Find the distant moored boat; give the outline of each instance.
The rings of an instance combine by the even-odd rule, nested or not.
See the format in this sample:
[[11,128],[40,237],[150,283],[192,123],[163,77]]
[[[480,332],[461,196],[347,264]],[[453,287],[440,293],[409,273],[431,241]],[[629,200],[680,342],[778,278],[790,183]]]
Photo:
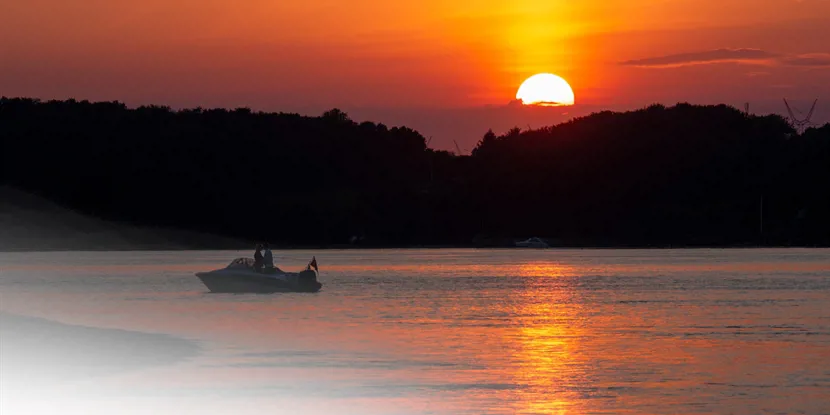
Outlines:
[[546,242],[541,239],[537,237],[533,237],[523,241],[514,242],[516,247],[531,248],[549,248],[549,246]]

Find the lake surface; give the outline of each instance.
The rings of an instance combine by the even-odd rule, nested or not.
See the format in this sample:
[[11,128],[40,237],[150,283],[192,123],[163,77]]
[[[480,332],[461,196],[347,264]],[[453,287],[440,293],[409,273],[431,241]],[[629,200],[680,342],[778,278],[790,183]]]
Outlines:
[[[226,266],[235,257],[252,256],[253,252],[0,253],[0,311],[67,324],[56,340],[20,336],[15,350],[25,357],[12,375],[4,374],[7,385],[27,374],[38,390],[18,386],[16,410],[35,404],[72,413],[148,413],[430,414],[830,414],[830,249],[570,250],[446,250],[274,251],[276,264],[286,270],[299,270],[316,254],[323,290],[314,294],[227,295],[209,293],[192,273]],[[78,370],[59,365],[60,360],[110,368],[81,378]],[[78,325],[130,331],[70,334]],[[140,333],[167,334],[136,347]]]

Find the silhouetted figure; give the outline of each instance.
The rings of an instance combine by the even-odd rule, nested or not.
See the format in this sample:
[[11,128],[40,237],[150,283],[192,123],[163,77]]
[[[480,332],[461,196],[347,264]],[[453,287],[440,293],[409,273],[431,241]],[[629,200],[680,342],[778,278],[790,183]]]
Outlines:
[[264,263],[264,257],[261,251],[262,251],[262,246],[261,244],[257,244],[256,251],[254,255],[254,261],[255,259],[254,266],[256,272],[262,272],[263,267]]
[[268,272],[273,272],[274,268],[273,255],[268,244],[267,243],[263,246],[265,247],[264,258],[264,267],[267,273]]

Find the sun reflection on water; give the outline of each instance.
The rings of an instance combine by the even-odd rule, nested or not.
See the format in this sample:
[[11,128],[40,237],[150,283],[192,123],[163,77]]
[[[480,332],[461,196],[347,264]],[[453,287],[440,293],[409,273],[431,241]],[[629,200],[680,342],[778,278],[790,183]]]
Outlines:
[[[586,379],[586,367],[579,362],[580,339],[585,335],[580,323],[582,306],[576,292],[566,279],[554,285],[530,282],[519,295],[520,300],[516,304],[515,315],[521,316],[517,321],[517,331],[513,334],[511,351],[513,361],[511,377],[518,387],[512,399],[516,413],[565,414],[577,409],[580,401],[576,396],[581,383]],[[540,278],[573,276],[575,271],[572,267],[546,262],[524,264],[520,269],[520,275]]]
[[518,269],[519,276],[526,277],[572,277],[577,275],[577,269],[572,266],[549,262],[529,262],[531,263],[522,264]]

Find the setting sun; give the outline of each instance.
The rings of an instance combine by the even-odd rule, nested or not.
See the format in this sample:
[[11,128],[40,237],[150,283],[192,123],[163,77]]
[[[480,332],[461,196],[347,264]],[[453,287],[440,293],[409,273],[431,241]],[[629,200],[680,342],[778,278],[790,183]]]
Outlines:
[[575,99],[573,90],[567,82],[562,78],[553,74],[541,73],[532,76],[523,82],[517,91],[516,98],[522,101],[526,105],[553,106],[563,106],[574,105]]

